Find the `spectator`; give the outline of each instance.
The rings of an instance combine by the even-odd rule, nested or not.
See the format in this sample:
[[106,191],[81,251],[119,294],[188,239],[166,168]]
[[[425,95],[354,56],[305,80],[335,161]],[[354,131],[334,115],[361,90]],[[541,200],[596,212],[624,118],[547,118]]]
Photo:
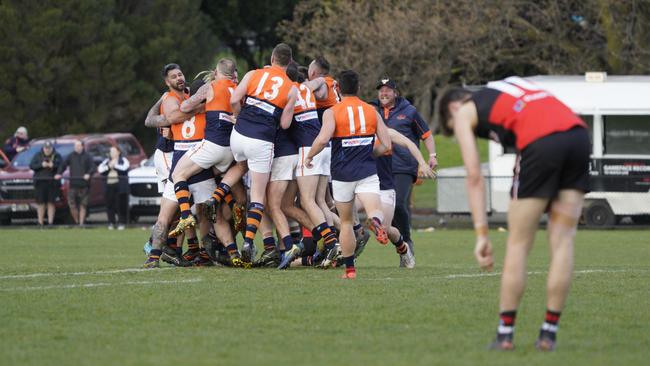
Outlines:
[[124,230],[126,222],[126,215],[128,204],[128,196],[129,190],[128,177],[129,161],[123,157],[119,149],[111,146],[109,158],[105,159],[98,167],[98,172],[106,177],[105,199],[107,208],[107,213],[109,224],[109,231],[115,227],[115,218],[117,210],[118,222],[117,230]]
[[[435,150],[435,145],[432,134],[427,124],[419,114],[414,106],[409,103],[406,99],[400,96],[395,81],[389,78],[384,78],[377,84],[378,99],[370,104],[374,104],[387,126],[397,131],[408,138],[419,147],[419,141],[423,140],[429,156],[428,163],[432,170],[437,166],[437,156]],[[402,234],[404,239],[413,250],[413,244],[410,234],[411,219],[410,198],[412,187],[418,176],[418,163],[406,148],[394,145],[392,163],[396,196],[395,216],[392,223]]]
[[70,181],[68,195],[68,203],[73,220],[81,226],[85,225],[85,220],[86,216],[89,192],[89,186],[91,175],[94,173],[95,169],[91,156],[84,151],[84,145],[81,140],[77,140],[74,146],[74,150],[60,166],[57,174],[54,178],[60,179],[63,172],[69,167],[69,177]]
[[20,126],[16,131],[13,137],[6,140],[4,145],[3,150],[5,154],[10,161],[13,160],[14,156],[18,153],[26,149],[29,145],[28,131],[24,126]]
[[44,224],[45,209],[47,205],[48,222],[49,226],[53,224],[55,213],[55,207],[54,203],[59,193],[59,182],[54,179],[56,173],[61,163],[62,158],[55,150],[51,141],[46,141],[40,152],[34,155],[30,163],[30,167],[34,172],[33,178],[35,191],[35,197],[37,205],[37,209],[38,223],[42,228]]

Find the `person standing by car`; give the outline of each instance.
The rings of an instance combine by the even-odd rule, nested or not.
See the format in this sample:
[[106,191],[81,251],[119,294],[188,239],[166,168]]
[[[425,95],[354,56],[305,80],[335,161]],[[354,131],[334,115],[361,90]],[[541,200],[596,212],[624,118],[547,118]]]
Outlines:
[[47,140],[44,144],[40,152],[34,155],[30,163],[30,167],[34,172],[33,177],[38,220],[39,225],[43,227],[44,223],[45,209],[47,205],[48,225],[53,225],[55,213],[55,201],[59,192],[59,182],[54,178],[62,160],[61,156],[56,152],[51,142]]
[[95,170],[94,164],[90,155],[84,151],[84,143],[80,140],[75,140],[74,151],[68,157],[59,167],[58,172],[54,179],[60,179],[63,172],[69,167],[70,169],[69,176],[70,182],[68,194],[68,203],[71,215],[74,221],[82,227],[85,223],[89,192],[90,179]]
[[25,126],[20,126],[16,131],[14,135],[5,141],[5,146],[4,144],[3,150],[9,161],[13,160],[13,157],[20,152],[23,151],[29,147],[29,143],[28,132]]
[[[419,147],[419,141],[423,140],[427,151],[429,155],[428,164],[431,169],[435,169],[438,163],[433,136],[427,124],[411,103],[400,95],[395,81],[389,78],[385,78],[380,80],[376,88],[378,92],[377,100],[371,102],[380,114],[388,128],[392,128],[409,139]],[[410,234],[411,219],[410,198],[413,185],[418,176],[418,164],[407,149],[401,146],[394,146],[392,161],[392,166],[396,195],[395,215],[392,222],[413,251],[413,244]]]
[[115,218],[117,210],[118,222],[117,230],[122,230],[125,228],[129,189],[128,179],[129,161],[123,157],[120,151],[116,146],[110,148],[110,156],[100,164],[97,170],[99,173],[106,177],[105,196],[109,225],[108,227],[111,231],[115,226],[116,221]]

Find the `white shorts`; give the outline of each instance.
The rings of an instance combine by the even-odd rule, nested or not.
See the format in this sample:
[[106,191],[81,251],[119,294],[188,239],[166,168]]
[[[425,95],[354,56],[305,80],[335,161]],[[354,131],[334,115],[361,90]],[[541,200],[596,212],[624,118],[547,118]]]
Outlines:
[[156,149],[153,157],[155,170],[158,180],[158,193],[163,193],[165,188],[165,184],[169,177],[170,173],[170,169],[172,164],[173,152],[163,152],[158,149]]
[[298,164],[298,155],[289,155],[281,157],[277,158],[274,158],[272,164],[270,181],[289,181],[295,179],[294,173],[296,169],[296,165]]
[[219,145],[207,140],[204,140],[193,146],[188,152],[190,160],[203,169],[211,169],[214,165],[221,173],[225,173],[230,166],[234,159],[232,152],[230,148]]
[[382,205],[387,205],[393,208],[394,210],[396,203],[396,192],[393,188],[389,190],[380,190],[380,198]]
[[[210,199],[213,192],[216,187],[216,183],[214,179],[206,179],[206,180],[196,183],[189,185],[189,191],[193,198],[194,203],[202,203]],[[177,200],[174,189],[174,185],[171,181],[167,181],[163,194],[163,197],[167,199],[172,201],[177,202]]]
[[273,159],[274,148],[274,144],[270,142],[251,138],[242,135],[233,129],[230,142],[233,156],[236,161],[239,162],[247,160],[248,168],[252,171],[259,173],[270,173]]
[[298,156],[299,156],[295,175],[301,177],[305,176],[322,175],[327,176],[331,175],[331,147],[326,147],[312,159],[312,167],[311,169],[304,166],[304,161],[311,149],[311,147],[300,147]]
[[374,193],[378,195],[380,194],[378,174],[373,175],[358,181],[348,182],[332,180],[332,191],[333,197],[336,202],[349,202],[354,200],[355,194],[364,193]]

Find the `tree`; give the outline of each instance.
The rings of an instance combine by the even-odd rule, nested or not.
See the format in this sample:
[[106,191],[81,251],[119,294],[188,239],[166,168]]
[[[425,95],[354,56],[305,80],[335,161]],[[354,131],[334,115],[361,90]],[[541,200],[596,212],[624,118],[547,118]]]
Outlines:
[[515,74],[524,76],[538,74],[581,74],[589,70],[600,70],[619,74],[650,72],[650,31],[650,3],[638,0],[623,1],[603,0],[544,0],[540,1],[498,0],[485,3],[468,0],[407,0],[395,3],[387,0],[348,2],[334,0],[330,1],[304,1],[296,6],[292,20],[283,22],[279,30],[280,34],[297,46],[299,53],[313,57],[322,53],[336,69],[353,68],[362,76],[363,97],[372,98],[376,96],[372,87],[377,79],[387,75],[397,80],[401,90],[413,99],[421,114],[433,122],[435,98],[439,90],[451,83],[477,84]]
[[256,1],[216,0],[202,0],[201,10],[211,17],[211,28],[214,33],[237,57],[245,60],[249,69],[259,68],[269,63],[271,51],[275,45],[281,42],[275,30],[277,23],[281,20],[290,18],[297,0]]
[[0,73],[5,83],[0,88],[0,132],[5,135],[21,124],[28,126],[32,136],[57,135],[68,133],[121,131],[135,131],[142,123],[142,117],[163,91],[160,71],[165,63],[176,62],[184,66],[187,74],[206,68],[217,47],[211,48],[215,38],[206,30],[207,18],[199,12],[199,0],[178,0],[174,1],[152,0],[140,2],[107,0],[88,1],[78,0],[60,0],[40,2],[3,1],[0,6]]

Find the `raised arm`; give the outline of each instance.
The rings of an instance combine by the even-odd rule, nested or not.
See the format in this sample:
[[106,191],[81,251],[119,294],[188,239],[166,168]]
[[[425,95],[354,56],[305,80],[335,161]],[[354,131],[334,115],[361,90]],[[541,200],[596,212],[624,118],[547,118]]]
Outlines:
[[242,80],[237,86],[235,90],[231,96],[230,102],[234,117],[238,116],[238,115],[241,110],[241,102],[246,95],[246,91],[247,91],[250,80],[254,71],[253,70],[246,73],[246,74]]
[[421,153],[416,145],[410,140],[405,136],[400,133],[394,129],[388,128],[390,139],[393,144],[396,144],[407,148],[413,157],[418,161],[419,167],[419,172],[421,176],[431,178],[435,177],[435,173],[433,171],[424,159]]
[[195,114],[195,110],[199,109],[207,100],[210,93],[208,92],[212,91],[212,83],[206,83],[200,87],[198,91],[188,99],[182,102],[180,106],[180,111],[184,113],[190,113]]

